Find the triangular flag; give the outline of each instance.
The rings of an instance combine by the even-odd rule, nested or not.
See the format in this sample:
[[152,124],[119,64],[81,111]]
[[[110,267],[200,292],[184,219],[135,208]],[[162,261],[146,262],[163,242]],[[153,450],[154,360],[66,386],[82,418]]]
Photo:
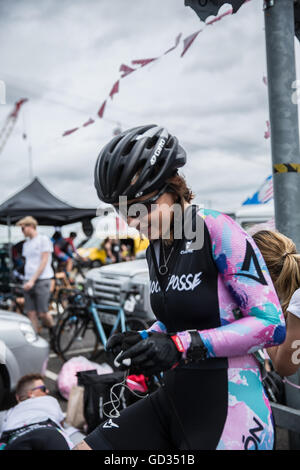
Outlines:
[[134,69],[124,64],[123,63],[120,67],[119,71],[124,73],[123,74],[122,76],[121,74],[121,78],[124,78],[125,77],[136,70],[137,69]]
[[140,65],[141,67],[145,67],[143,66],[147,65],[152,62],[158,59],[159,58],[149,58],[151,59],[146,59],[132,60],[132,64],[136,65]]
[[111,91],[109,95],[111,99],[113,98],[114,94],[118,93],[119,91],[119,79],[113,86]]
[[183,51],[181,55],[182,58],[183,56],[187,51],[192,44],[194,40],[195,40],[198,35],[202,30],[200,30],[184,39],[184,47]]
[[78,127],[71,129],[64,132],[62,136],[67,136],[73,133],[79,129],[79,127]]
[[20,108],[24,103],[28,101],[28,100],[26,97],[25,99],[21,99],[15,103],[15,107],[11,114],[8,116],[16,119],[19,112]]
[[89,125],[94,123],[95,122],[91,117],[88,121],[83,124],[83,127],[85,127]]
[[264,136],[265,140],[266,139],[270,138],[271,133],[270,132],[270,122],[268,121],[266,121],[267,127],[267,131],[265,131]]
[[105,100],[99,110],[98,113],[99,118],[103,118],[105,108],[106,104],[106,100]]
[[177,48],[178,45],[180,41],[182,34],[181,32],[176,38],[175,41],[175,45],[171,48],[167,50],[164,54],[165,55],[170,52]]

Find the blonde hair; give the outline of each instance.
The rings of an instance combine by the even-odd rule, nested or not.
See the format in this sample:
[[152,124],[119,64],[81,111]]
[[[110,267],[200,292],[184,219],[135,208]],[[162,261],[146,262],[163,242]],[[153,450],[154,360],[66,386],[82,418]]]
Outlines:
[[252,236],[262,255],[265,261],[281,304],[284,314],[285,314],[291,298],[296,289],[300,288],[300,254],[297,253],[295,243],[289,238],[277,231],[262,230],[256,233]]

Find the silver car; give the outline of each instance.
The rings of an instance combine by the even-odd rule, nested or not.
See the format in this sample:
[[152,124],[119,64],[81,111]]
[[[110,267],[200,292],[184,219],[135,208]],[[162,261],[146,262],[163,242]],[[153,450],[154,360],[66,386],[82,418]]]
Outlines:
[[0,309],[0,410],[4,407],[11,394],[14,390],[19,379],[24,375],[30,373],[45,373],[47,366],[49,351],[49,346],[48,342],[36,334],[29,319],[23,315],[3,310]]

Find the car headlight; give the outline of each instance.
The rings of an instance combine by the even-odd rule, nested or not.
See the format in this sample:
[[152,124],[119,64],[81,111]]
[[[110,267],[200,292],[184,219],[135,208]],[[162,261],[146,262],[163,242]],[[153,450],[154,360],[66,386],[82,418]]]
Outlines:
[[35,331],[31,324],[25,323],[19,323],[20,329],[22,332],[27,342],[32,343],[36,341],[38,339]]

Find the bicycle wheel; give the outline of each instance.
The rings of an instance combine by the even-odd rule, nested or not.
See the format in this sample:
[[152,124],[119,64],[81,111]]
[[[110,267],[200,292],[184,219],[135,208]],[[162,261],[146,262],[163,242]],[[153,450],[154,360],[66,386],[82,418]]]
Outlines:
[[56,339],[55,344],[58,355],[65,361],[74,355],[91,352],[93,355],[98,346],[98,338],[93,324],[85,314],[85,312],[75,312],[77,310],[67,309],[62,316],[56,330]]
[[149,326],[146,321],[138,317],[134,317],[128,316],[130,317],[126,317],[126,331],[137,331],[147,329]]
[[57,293],[56,303],[57,313],[58,318],[62,315],[69,305],[69,298],[70,296],[73,292],[73,290],[69,288],[60,288]]

